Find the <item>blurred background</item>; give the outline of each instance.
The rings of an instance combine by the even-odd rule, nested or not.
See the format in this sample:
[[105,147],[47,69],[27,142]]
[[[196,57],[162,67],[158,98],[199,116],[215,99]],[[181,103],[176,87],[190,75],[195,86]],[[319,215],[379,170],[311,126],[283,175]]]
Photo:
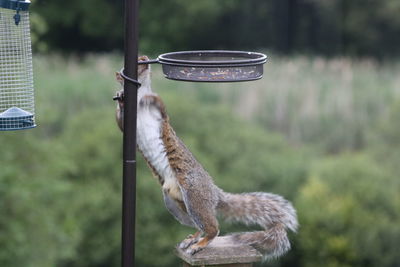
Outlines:
[[[246,0],[193,1],[173,0],[142,0],[140,11],[140,53],[153,57],[166,52],[201,49],[225,49],[259,51],[269,55],[263,79],[255,82],[222,84],[183,83],[165,80],[159,66],[153,65],[153,88],[164,99],[175,130],[213,177],[217,185],[230,192],[265,191],[280,194],[292,201],[297,210],[301,227],[298,234],[291,235],[293,249],[282,258],[256,266],[365,266],[400,266],[400,2],[396,0]],[[31,8],[37,127],[31,130],[0,133],[0,267],[101,267],[120,266],[122,150],[122,136],[115,123],[113,96],[118,87],[113,74],[123,66],[123,1],[100,0],[70,1],[33,0]],[[137,237],[137,266],[180,266],[172,248],[192,230],[177,223],[164,207],[158,182],[152,176],[143,160],[138,156]],[[222,223],[222,233],[247,230],[241,226]]]

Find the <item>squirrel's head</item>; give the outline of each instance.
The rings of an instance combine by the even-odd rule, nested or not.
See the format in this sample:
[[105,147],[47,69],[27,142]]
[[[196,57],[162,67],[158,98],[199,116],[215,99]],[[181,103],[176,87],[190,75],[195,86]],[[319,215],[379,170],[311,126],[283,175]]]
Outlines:
[[[149,85],[150,81],[150,77],[151,69],[149,64],[138,64],[138,82],[142,85],[140,86],[145,86]],[[124,93],[123,89],[119,91],[118,90],[117,94],[113,98],[113,100],[117,100],[121,108],[122,106],[123,108],[123,101]],[[124,85],[124,79],[121,74],[120,72],[116,72],[116,80],[120,83],[123,88]],[[148,61],[150,59],[146,56],[141,56],[139,57],[138,58],[138,62],[144,61]]]
[[[150,77],[151,69],[149,64],[138,64],[138,82],[143,85],[147,84],[150,80]],[[120,72],[116,72],[116,79],[123,87],[124,85],[124,79],[121,74]],[[139,57],[138,58],[138,62],[147,61],[150,59],[146,56],[141,56]]]
[[[151,68],[149,64],[139,64],[138,67],[138,82],[142,84],[143,85],[147,85],[150,80],[150,78]],[[138,62],[147,61],[150,59],[146,56],[141,56],[138,58]]]

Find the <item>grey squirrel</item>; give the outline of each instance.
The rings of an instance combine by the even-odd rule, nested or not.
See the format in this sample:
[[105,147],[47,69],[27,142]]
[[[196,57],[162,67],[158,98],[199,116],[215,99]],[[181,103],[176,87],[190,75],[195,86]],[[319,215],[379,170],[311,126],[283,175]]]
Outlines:
[[[258,224],[265,230],[230,235],[235,241],[253,246],[263,254],[265,259],[281,256],[290,249],[290,243],[287,236],[287,229],[296,232],[298,225],[296,212],[290,202],[278,195],[262,192],[235,194],[225,192],[215,185],[211,177],[178,137],[170,124],[164,104],[159,96],[152,91],[150,77],[150,65],[140,64],[138,68],[138,80],[141,84],[138,90],[137,133],[137,147],[161,185],[165,204],[170,213],[182,224],[198,229],[195,234],[189,236],[179,244],[179,248],[190,254],[194,254],[208,245],[219,233],[217,214],[229,220],[238,221],[249,225]],[[117,124],[123,132],[123,90],[120,90],[115,98],[118,102],[116,113]],[[123,85],[124,80],[118,72],[115,77]],[[147,56],[141,56],[138,61],[148,60]]]

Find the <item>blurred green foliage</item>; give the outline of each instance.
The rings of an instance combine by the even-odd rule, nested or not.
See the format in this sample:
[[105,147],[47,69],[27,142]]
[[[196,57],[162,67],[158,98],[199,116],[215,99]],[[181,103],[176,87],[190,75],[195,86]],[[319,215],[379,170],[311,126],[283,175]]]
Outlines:
[[[301,227],[298,234],[292,234],[293,248],[286,256],[261,266],[399,266],[398,249],[400,242],[400,208],[399,155],[400,142],[399,113],[399,64],[380,65],[369,61],[352,61],[344,59],[325,60],[318,58],[273,58],[266,66],[264,79],[252,83],[218,84],[181,83],[164,79],[158,66],[153,69],[153,87],[165,101],[173,127],[222,189],[233,192],[264,191],[280,194],[293,202],[298,212]],[[120,266],[122,146],[122,136],[114,121],[114,104],[111,99],[118,86],[114,79],[114,71],[120,69],[122,55],[89,55],[83,58],[52,56],[38,56],[34,60],[37,116],[38,127],[31,130],[0,133],[1,154],[0,159],[0,267],[20,266],[33,267],[61,266],[103,267]],[[165,209],[158,184],[139,155],[137,199],[137,266],[179,266],[172,247],[193,230],[179,224]],[[222,233],[248,228],[222,223]]]
[[303,241],[299,243],[303,266],[395,266],[399,264],[399,259],[397,254],[399,242],[400,230],[397,225],[400,218],[398,201],[399,183],[397,178],[391,177],[387,171],[365,155],[342,155],[344,156],[326,159],[316,162],[310,173],[310,178],[301,189],[296,202],[298,206],[300,219],[302,226],[298,238]]
[[[400,4],[398,0],[351,0],[326,0],[249,0],[245,1],[231,0],[210,0],[194,1],[172,0],[141,0],[140,5],[140,46],[143,52],[153,55],[175,50],[216,49],[232,49],[237,50],[266,48],[282,53],[308,53],[328,55],[374,56],[387,59],[400,54]],[[80,1],[76,0],[64,1],[32,0],[32,29],[35,48],[40,51],[73,51],[77,52],[94,51],[110,51],[123,49],[123,16],[124,18],[123,1],[99,0]]]

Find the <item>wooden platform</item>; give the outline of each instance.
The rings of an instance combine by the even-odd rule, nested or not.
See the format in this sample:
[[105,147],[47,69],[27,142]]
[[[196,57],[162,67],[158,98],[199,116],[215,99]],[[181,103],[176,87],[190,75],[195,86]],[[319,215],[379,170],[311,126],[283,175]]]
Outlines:
[[176,247],[176,251],[177,256],[181,258],[184,262],[183,266],[206,266],[243,267],[252,266],[252,263],[256,262],[261,261],[262,255],[257,250],[252,247],[248,245],[244,245],[233,242],[229,236],[215,238],[205,249],[193,255],[188,254]]

